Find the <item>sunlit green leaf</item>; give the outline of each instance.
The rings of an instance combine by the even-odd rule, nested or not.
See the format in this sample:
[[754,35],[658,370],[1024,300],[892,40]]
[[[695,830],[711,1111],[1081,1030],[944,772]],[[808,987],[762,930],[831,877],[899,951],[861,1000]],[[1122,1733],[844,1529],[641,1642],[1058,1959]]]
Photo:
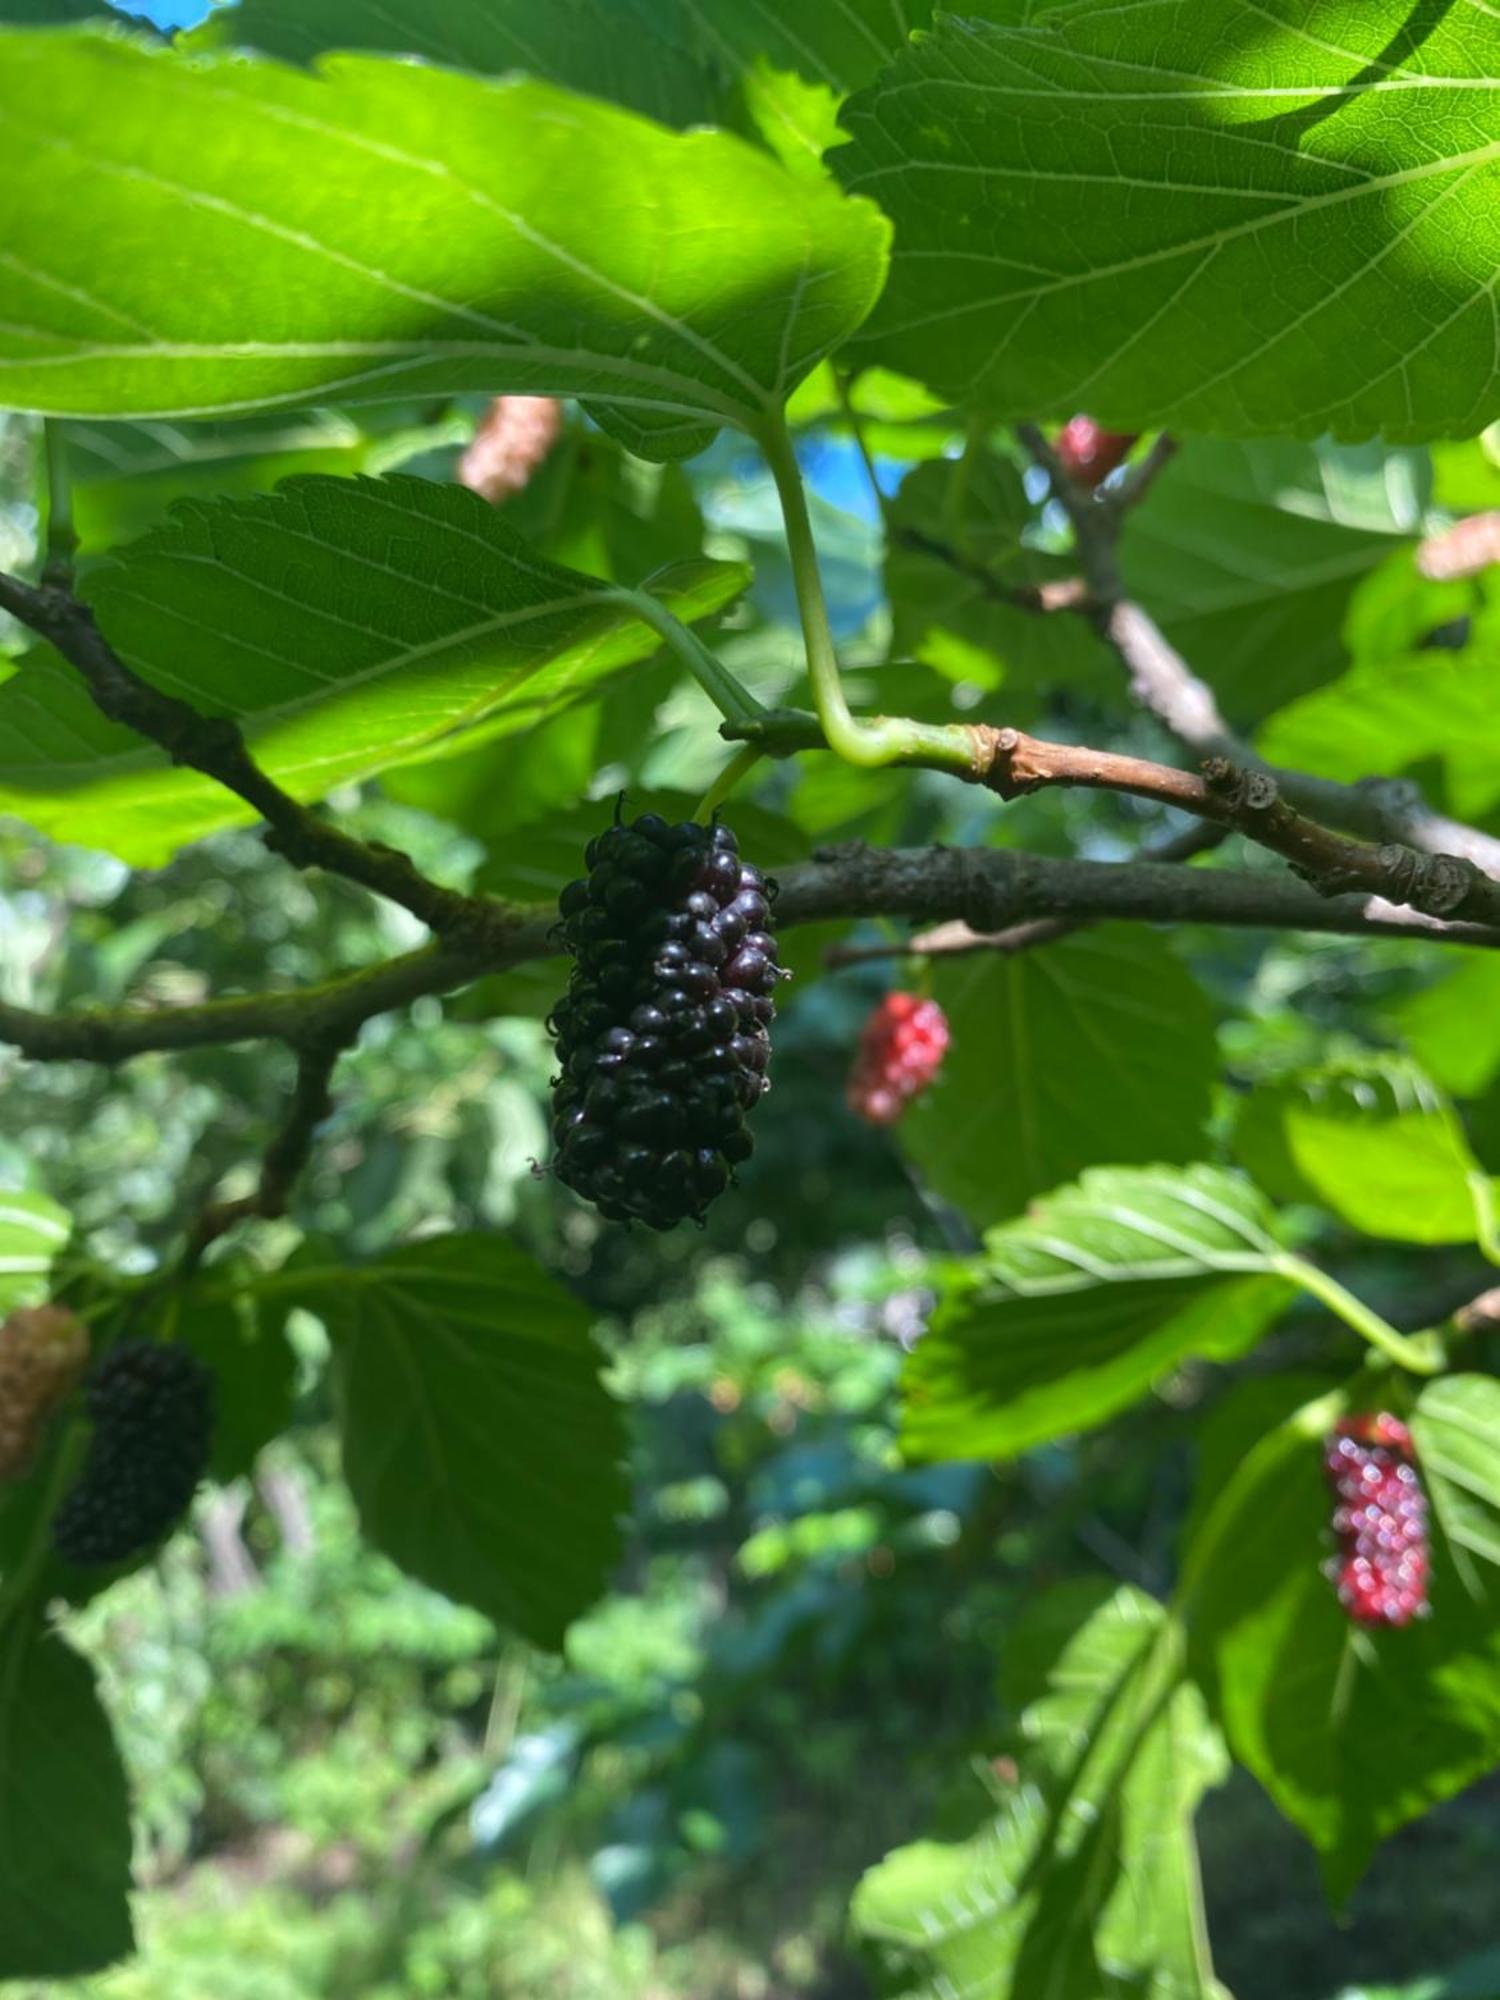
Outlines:
[[1271,718],[1257,741],[1262,754],[1273,762],[1352,782],[1367,776],[1397,775],[1431,760],[1441,764],[1449,807],[1463,817],[1482,817],[1500,798],[1500,645],[1474,643],[1461,651],[1425,650],[1395,658],[1356,664],[1336,680],[1296,701]]
[[[169,523],[91,574],[85,587],[104,631],[130,665],[166,692],[185,696],[205,712],[236,716],[262,768],[296,796],[315,798],[479,722],[498,734],[529,728],[590,692],[613,671],[657,650],[656,634],[605,596],[604,584],[537,558],[487,504],[463,488],[401,478],[383,482],[307,478],[252,502],[181,506]],[[254,818],[248,807],[97,714],[78,675],[58,657],[40,650],[0,692],[0,806],[57,837],[106,848],[136,863],[154,864],[203,834]],[[696,618],[722,606],[746,580],[736,565],[689,563],[655,586],[681,617]]]
[[1010,17],[997,24],[949,19],[903,54],[843,114],[855,143],[832,158],[847,187],[878,197],[898,225],[892,280],[859,351],[1005,416],[1068,415],[1080,408],[1123,430],[1169,425],[1192,433],[1417,438],[1474,433],[1500,410],[1490,288],[1500,253],[1500,113],[1492,16],[1479,5],[1435,10],[1415,27],[1407,0],[1314,0],[1281,14],[1249,0],[1149,4],[991,10]]
[[856,1932],[874,1956],[892,2000],[1027,2000],[1043,1992],[1057,2000],[1117,2000],[1150,1990],[1182,2000],[1220,2000],[1204,1934],[1192,1816],[1203,1791],[1227,1775],[1222,1750],[1195,1689],[1183,1685],[1163,1699],[1152,1678],[1164,1635],[1162,1608],[1136,1590],[1088,1584],[1055,1591],[1014,1635],[1005,1691],[1014,1699],[1030,1697],[1015,1734],[1013,1764],[996,1773],[996,1815],[976,1836],[962,1843],[919,1842],[887,1856],[859,1885],[852,1908]]
[[1279,1270],[1272,1212],[1248,1182],[1214,1167],[1182,1170],[1100,1168],[1032,1205],[1025,1217],[988,1232],[982,1258],[957,1274],[904,1372],[903,1448],[914,1458],[991,1459],[1011,1456],[1056,1436],[1090,1428],[1135,1401],[1188,1357],[1233,1358],[1254,1342],[1292,1297],[1293,1285]]
[[1240,1116],[1235,1133],[1235,1153],[1266,1189],[1285,1200],[1313,1200],[1369,1235],[1414,1243],[1473,1242],[1476,1234],[1476,1181],[1484,1181],[1451,1105],[1423,1072],[1407,1060],[1384,1056],[1303,1073],[1282,1083],[1259,1085]]
[[1457,966],[1446,968],[1434,984],[1402,1004],[1394,1015],[1395,1025],[1419,1061],[1438,1082],[1463,1097],[1479,1095],[1500,1071],[1500,955],[1477,952],[1461,958]]
[[45,1197],[0,1189],[0,1313],[20,1303],[33,1303],[45,1295],[47,1276],[57,1255],[69,1239],[70,1220],[63,1210]]
[[289,402],[367,400],[468,389],[576,393],[634,447],[663,458],[695,451],[724,423],[755,429],[866,314],[882,283],[886,226],[878,212],[817,179],[790,176],[758,150],[720,132],[677,133],[529,80],[492,81],[394,59],[334,57],[314,75],[239,58],[184,59],[118,36],[15,33],[0,52],[0,133],[34,168],[0,181],[0,238],[7,244],[7,313],[0,331],[0,398],[16,407],[91,414],[224,414]]

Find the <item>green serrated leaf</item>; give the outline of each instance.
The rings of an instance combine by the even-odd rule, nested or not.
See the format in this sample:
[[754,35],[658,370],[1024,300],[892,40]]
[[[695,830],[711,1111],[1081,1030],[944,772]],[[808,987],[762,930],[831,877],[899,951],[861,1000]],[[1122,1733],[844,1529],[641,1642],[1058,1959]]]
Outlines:
[[1474,1242],[1478,1231],[1476,1196],[1486,1182],[1451,1104],[1417,1065],[1403,1058],[1385,1055],[1330,1066],[1257,1088],[1241,1114],[1234,1133],[1235,1154],[1269,1192],[1284,1200],[1312,1200],[1370,1236],[1423,1244]]
[[808,371],[864,319],[882,283],[887,225],[871,204],[849,201],[825,181],[789,175],[757,149],[720,132],[673,133],[617,109],[528,80],[491,81],[397,59],[332,57],[313,75],[241,58],[184,59],[118,36],[12,32],[0,51],[0,133],[31,169],[0,184],[0,233],[9,257],[6,319],[0,331],[0,399],[17,408],[101,415],[219,415],[285,404],[500,389],[578,395],[631,447],[663,459],[698,450],[722,424],[758,430]]
[[245,0],[218,11],[183,40],[191,51],[246,47],[286,60],[308,64],[333,49],[422,56],[453,68],[489,75],[522,72],[632,110],[676,128],[721,121],[728,94],[726,78],[700,54],[687,9],[662,0],[445,0],[440,9],[427,0]]
[[112,1730],[99,1702],[92,1668],[32,1611],[19,1609],[0,1629],[0,1903],[0,1979],[68,1978],[101,1969],[130,1952],[134,1944],[128,1900],[132,1841],[126,1780]]
[[1427,1071],[1441,1084],[1461,1097],[1478,1096],[1500,1072],[1500,956],[1477,951],[1419,994],[1403,1003],[1394,1013],[1394,1025]]
[[1216,694],[1233,723],[1250,723],[1339,673],[1347,663],[1342,630],[1354,588],[1420,528],[1429,475],[1418,454],[1264,441],[1245,444],[1197,439],[1188,441],[1153,485],[1122,542],[1122,566],[1127,585]]
[[601,1357],[590,1338],[588,1314],[524,1253],[496,1237],[449,1235],[397,1249],[376,1263],[342,1271],[308,1270],[298,1300],[326,1320],[334,1339],[334,1379],[345,1472],[369,1539],[412,1575],[546,1647],[558,1646],[567,1625],[600,1592],[619,1547],[618,1518],[627,1504],[622,1416],[598,1379]]
[[1054,1188],[1100,1160],[1188,1162],[1199,1154],[1218,1060],[1211,1009],[1205,995],[1162,940],[1147,932],[1107,925],[1061,940],[1042,951],[1006,957],[981,953],[939,968],[933,988],[951,1023],[952,1043],[936,1084],[905,1116],[901,1142],[931,1186],[981,1226],[1016,1214],[1030,1196]]
[[844,109],[854,143],[831,157],[846,187],[878,197],[898,227],[891,282],[858,351],[1003,416],[1067,415],[1082,408],[1121,430],[1164,426],[1213,434],[1425,438],[1475,433],[1500,409],[1489,290],[1500,254],[1500,107],[1491,19],[1482,7],[1443,8],[1414,27],[1408,0],[1310,0],[1285,18],[1250,0],[1150,1],[1125,8],[1074,5],[994,24],[945,18]]
[[[1251,1442],[1235,1408],[1243,1394],[1264,1402],[1265,1384],[1252,1384],[1222,1404],[1204,1441],[1203,1478],[1207,1492],[1233,1487],[1221,1514],[1199,1504],[1198,1519],[1212,1518],[1215,1553],[1202,1567],[1189,1610],[1191,1628],[1230,1747],[1316,1847],[1331,1897],[1346,1899],[1382,1840],[1493,1767],[1500,1754],[1500,1492],[1500,1388],[1485,1379],[1457,1377],[1424,1388],[1412,1426],[1433,1509],[1431,1617],[1401,1629],[1363,1630],[1349,1623],[1323,1570],[1331,1509],[1318,1438],[1289,1422]],[[1191,1541],[1184,1562],[1196,1563]]]
[[1447,805],[1463,818],[1482,818],[1500,799],[1500,645],[1472,643],[1462,651],[1424,650],[1397,658],[1363,662],[1275,714],[1260,733],[1257,746],[1267,760],[1351,783],[1368,776],[1396,776],[1431,760],[1441,765]]
[[19,1304],[37,1302],[46,1295],[47,1280],[56,1256],[68,1241],[72,1227],[67,1213],[45,1197],[0,1189],[0,1315]]
[[[482,722],[492,736],[527,729],[590,693],[614,671],[657,650],[658,636],[629,610],[607,600],[605,584],[538,558],[477,494],[407,477],[382,481],[304,478],[251,501],[179,506],[171,521],[90,574],[84,589],[103,630],[130,665],[166,692],[185,696],[206,713],[234,715],[261,767],[294,795],[313,799]],[[156,865],[190,841],[255,816],[226,792],[99,716],[73,668],[43,649],[0,692],[0,806],[61,839],[106,848],[139,865]],[[684,619],[699,619],[727,603],[747,579],[740,566],[698,561],[656,580],[656,592]]]
[[856,1932],[877,1961],[894,2000],[1028,2000],[1044,1991],[1055,2000],[1118,2000],[1149,1989],[1182,2000],[1219,2000],[1203,1928],[1192,1815],[1204,1790],[1227,1775],[1222,1750],[1196,1690],[1161,1675],[1160,1662],[1173,1643],[1161,1607],[1138,1591],[1090,1583],[1055,1590],[1015,1633],[1010,1680],[1032,1697],[1015,1731],[1014,1773],[997,1778],[997,1814],[979,1834],[962,1844],[918,1843],[893,1853],[862,1879],[852,1906]]
[[1295,1287],[1280,1269],[1274,1214],[1247,1181],[1214,1167],[1199,1166],[1184,1170],[1099,1168],[1034,1204],[1025,1217],[987,1233],[984,1257],[959,1275],[905,1366],[902,1440],[907,1455],[919,1459],[992,1459],[1013,1456],[1051,1438],[1089,1428],[1129,1405],[1189,1357],[1231,1359],[1251,1346],[1289,1301]]

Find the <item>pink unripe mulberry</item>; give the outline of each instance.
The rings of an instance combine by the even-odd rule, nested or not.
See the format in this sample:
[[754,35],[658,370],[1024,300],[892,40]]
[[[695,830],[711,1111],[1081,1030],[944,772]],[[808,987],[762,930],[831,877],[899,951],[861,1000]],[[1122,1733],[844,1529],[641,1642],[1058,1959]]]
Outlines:
[[495,398],[459,463],[458,481],[495,505],[526,488],[535,472],[549,455],[561,432],[561,405],[555,398],[520,395],[506,395]]
[[1414,1458],[1413,1440],[1407,1426],[1389,1413],[1351,1415],[1340,1421],[1324,1447],[1324,1468],[1336,1502],[1332,1523],[1339,1551],[1331,1570],[1341,1604],[1354,1622],[1367,1627],[1404,1626],[1428,1610],[1428,1507]]
[[880,1126],[895,1124],[911,1101],[931,1084],[940,1067],[951,1036],[944,1012],[935,1001],[902,991],[887,995],[872,1012],[865,1025],[845,1090],[849,1108],[868,1122]]
[[1071,419],[1058,436],[1055,447],[1058,458],[1070,479],[1084,487],[1095,488],[1123,463],[1136,441],[1136,435],[1105,430],[1090,417],[1080,414]]

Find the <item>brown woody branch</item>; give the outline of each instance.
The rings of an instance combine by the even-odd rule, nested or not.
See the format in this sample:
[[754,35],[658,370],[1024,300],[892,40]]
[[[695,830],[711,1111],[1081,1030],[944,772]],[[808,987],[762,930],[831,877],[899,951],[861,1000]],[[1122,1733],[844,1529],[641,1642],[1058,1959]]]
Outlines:
[[[1117,921],[1220,926],[1401,938],[1500,950],[1500,929],[1373,910],[1363,894],[1328,896],[1280,873],[1216,868],[1193,870],[1163,859],[1113,863],[1041,857],[1011,850],[935,848],[885,851],[857,844],[824,850],[779,874],[777,925],[888,917],[922,924],[959,923],[987,938],[1018,924]],[[440,943],[320,986],[220,1000],[181,1009],[92,1011],[57,1016],[0,1006],[0,1038],[31,1059],[112,1064],[147,1053],[261,1041],[280,1041],[300,1050],[346,1045],[363,1021],[527,963],[561,955],[553,908],[511,913],[508,930],[481,933],[466,944]]]
[[[1500,926],[1500,883],[1462,856],[1430,855],[1392,842],[1377,846],[1333,831],[1296,810],[1282,795],[1275,775],[1263,770],[1244,771],[1222,758],[1208,758],[1200,775],[1130,755],[1047,741],[1014,729],[978,724],[968,727],[968,778],[1010,799],[1053,785],[1116,791],[1171,806],[1245,836],[1287,859],[1302,877],[1328,896],[1361,893],[1441,921],[1462,920],[1475,925]],[[769,755],[784,756],[825,742],[817,718],[799,712],[773,711],[744,723],[725,723],[720,732],[731,740],[758,741]],[[896,761],[918,767],[934,762],[928,752],[918,749]]]
[[296,1078],[284,1121],[263,1155],[256,1190],[245,1196],[208,1205],[202,1212],[190,1236],[183,1257],[183,1270],[192,1271],[209,1245],[243,1221],[254,1219],[274,1220],[286,1214],[292,1190],[311,1157],[318,1130],[332,1113],[332,1076],[346,1044],[342,1039],[305,1043],[299,1051]]
[[316,867],[358,883],[402,906],[438,933],[472,935],[507,919],[501,906],[461,895],[428,880],[403,853],[348,836],[288,795],[256,765],[233,718],[204,716],[190,705],[151,686],[125,663],[101,633],[89,608],[66,591],[46,584],[34,586],[0,572],[0,606],[49,643],[80,673],[99,712],[160,747],[174,764],[195,769],[248,803],[266,821],[266,845],[300,868]]
[[[978,932],[961,919],[944,922],[904,940],[881,939],[866,943],[834,946],[825,953],[824,962],[830,969],[893,958],[942,958],[987,953],[1009,956],[1040,947],[1087,926],[1085,919],[1047,916],[1027,919],[995,932]],[[1200,822],[1142,852],[1138,859],[1147,862],[1184,862],[1221,844],[1226,830]]]

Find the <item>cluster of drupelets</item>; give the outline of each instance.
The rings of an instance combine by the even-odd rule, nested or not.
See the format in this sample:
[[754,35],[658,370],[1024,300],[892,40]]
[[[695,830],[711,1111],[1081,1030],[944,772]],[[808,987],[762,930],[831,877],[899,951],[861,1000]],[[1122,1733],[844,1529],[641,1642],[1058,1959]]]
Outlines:
[[745,1120],[766,1089],[776,984],[785,976],[770,927],[770,890],[759,870],[740,859],[735,836],[727,826],[669,822],[650,813],[605,829],[586,849],[587,876],[568,885],[561,898],[562,935],[575,961],[567,991],[550,1018],[562,1070],[553,1092],[557,1176],[615,1221],[639,1220],[661,1230],[703,1214],[753,1148]]
[[913,1099],[929,1087],[940,1069],[951,1037],[946,1016],[937,1002],[902,990],[888,994],[868,1016],[846,1085],[846,1100],[853,1111],[869,1123],[885,1127],[897,1122]]
[[[114,1565],[158,1542],[185,1512],[208,1466],[214,1420],[212,1372],[185,1348],[131,1340],[110,1348],[87,1375],[83,1400],[89,1426],[85,1458],[51,1525],[53,1547],[66,1560],[84,1566]],[[0,1326],[0,1484],[23,1480],[34,1468],[49,1423],[63,1408],[89,1367],[89,1330],[70,1309],[55,1303],[14,1309]]]
[[1407,1425],[1388,1413],[1352,1415],[1340,1421],[1325,1446],[1324,1469],[1337,1503],[1332,1523],[1339,1550],[1331,1569],[1340,1602],[1353,1621],[1366,1627],[1404,1626],[1428,1611],[1428,1509],[1414,1457],[1413,1441]]

